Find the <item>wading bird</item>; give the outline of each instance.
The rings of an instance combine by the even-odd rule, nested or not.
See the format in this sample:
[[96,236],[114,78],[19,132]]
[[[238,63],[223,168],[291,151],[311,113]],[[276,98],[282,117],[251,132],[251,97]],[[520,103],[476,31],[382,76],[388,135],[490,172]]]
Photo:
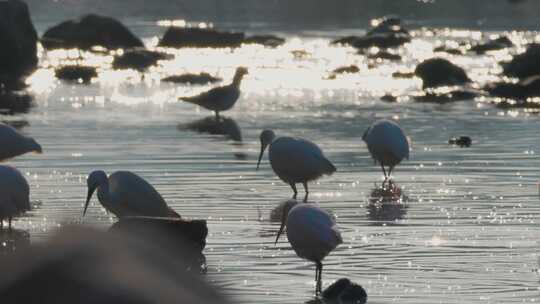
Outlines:
[[322,262],[324,258],[340,244],[342,243],[342,238],[334,220],[327,212],[313,205],[306,203],[299,203],[295,200],[289,200],[286,204],[283,210],[280,229],[277,235],[275,243],[276,244],[286,225],[286,232],[289,242],[296,253],[299,257],[316,263],[315,282],[316,280],[316,294],[320,294],[322,287],[322,270],[323,266]]
[[187,97],[180,97],[181,100],[198,105],[209,110],[215,111],[216,119],[219,119],[219,112],[228,110],[232,108],[240,96],[240,85],[244,75],[248,74],[248,70],[244,67],[237,67],[232,83],[228,85],[214,88],[195,96]]
[[262,157],[267,146],[269,146],[269,158],[272,169],[281,180],[290,185],[294,192],[293,198],[296,199],[297,195],[296,183],[302,183],[305,190],[305,196],[304,201],[307,201],[308,195],[308,182],[317,179],[325,174],[330,175],[336,171],[335,167],[324,155],[320,148],[315,144],[307,140],[288,137],[282,137],[276,138],[275,133],[271,130],[265,130],[260,134],[261,148],[256,170],[258,170]]
[[10,230],[11,228],[12,217],[19,215],[28,210],[30,210],[29,193],[29,186],[26,180],[20,171],[10,166],[0,165],[0,229],[3,229],[3,220],[8,218],[9,224]]
[[118,217],[131,216],[173,217],[181,217],[176,212],[169,207],[155,188],[142,178],[132,172],[126,171],[119,171],[115,172],[108,177],[104,171],[99,170],[92,172],[87,179],[88,191],[86,202],[84,207],[83,216],[85,215],[91,198],[95,190],[98,189],[98,199],[105,209]]
[[[391,120],[382,119],[373,123],[365,132],[362,137],[363,141],[366,142],[369,151],[373,159],[380,164],[386,180],[390,177],[391,173],[395,166],[399,164],[404,158],[409,158],[409,143],[403,131],[399,125]],[[385,166],[388,166],[388,175],[385,169]]]
[[40,145],[32,138],[23,135],[11,126],[1,123],[0,124],[0,161],[2,161],[30,152],[42,153],[42,149]]

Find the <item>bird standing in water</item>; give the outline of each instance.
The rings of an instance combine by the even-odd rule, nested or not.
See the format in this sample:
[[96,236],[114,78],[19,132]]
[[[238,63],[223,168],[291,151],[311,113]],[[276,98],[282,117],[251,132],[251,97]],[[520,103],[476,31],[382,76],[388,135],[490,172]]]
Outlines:
[[294,192],[293,199],[296,199],[297,195],[296,183],[302,183],[305,190],[305,196],[304,201],[307,201],[308,195],[308,182],[317,179],[323,175],[332,175],[336,170],[335,166],[326,158],[320,148],[315,144],[307,140],[288,137],[282,137],[276,138],[275,133],[271,130],[263,130],[260,136],[261,148],[257,165],[257,171],[265,150],[269,145],[269,158],[272,169],[281,180],[290,185]]
[[[373,123],[365,132],[362,137],[363,141],[366,142],[369,151],[373,159],[380,164],[386,181],[390,176],[393,169],[397,165],[405,158],[409,159],[409,143],[403,131],[399,125],[391,120],[382,119]],[[385,169],[385,166],[388,166],[388,175]]]
[[282,216],[281,225],[274,244],[276,244],[286,225],[288,240],[296,254],[300,257],[316,263],[316,270],[315,275],[316,287],[315,291],[318,296],[322,289],[322,270],[323,266],[322,262],[327,255],[343,242],[339,231],[333,218],[325,211],[320,208],[308,203],[300,203],[295,200],[290,200],[284,205]]
[[20,171],[10,166],[0,165],[0,229],[3,228],[3,220],[8,219],[9,223],[9,227],[11,230],[11,223],[13,217],[21,214],[26,211],[30,210],[29,191],[29,186],[26,180]]
[[88,190],[87,199],[84,207],[83,216],[85,215],[91,198],[95,190],[98,189],[98,199],[105,209],[118,217],[131,216],[170,217],[181,217],[176,212],[169,207],[155,188],[142,178],[132,172],[126,171],[118,171],[111,174],[108,178],[104,171],[99,170],[91,173],[87,179]]
[[228,85],[214,88],[195,96],[187,97],[180,97],[181,100],[198,105],[207,109],[214,111],[216,116],[217,121],[219,118],[219,112],[228,110],[232,108],[240,96],[240,87],[243,76],[249,73],[246,67],[238,67],[234,75],[232,83]]

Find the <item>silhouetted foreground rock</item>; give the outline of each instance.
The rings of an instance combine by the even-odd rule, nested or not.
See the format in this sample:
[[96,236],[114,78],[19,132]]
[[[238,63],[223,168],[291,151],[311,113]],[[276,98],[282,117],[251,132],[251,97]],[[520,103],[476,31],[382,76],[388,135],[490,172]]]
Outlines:
[[112,67],[115,69],[134,69],[139,71],[143,71],[152,66],[156,65],[159,60],[168,60],[173,58],[175,56],[161,52],[145,50],[146,49],[134,49],[125,51],[122,55],[116,56],[115,57],[112,63]]
[[9,115],[13,115],[23,113],[27,113],[33,105],[33,97],[25,92],[19,91],[0,91],[0,114]]
[[[3,303],[27,304],[31,303],[58,304],[70,303],[87,304],[102,303],[106,304],[151,303],[229,303],[214,287],[204,281],[200,275],[185,270],[184,257],[182,253],[174,253],[145,238],[139,238],[132,234],[97,232],[92,230],[75,227],[65,227],[47,242],[35,244],[28,248],[0,258],[0,297]],[[159,239],[162,235],[156,234],[151,239]]]
[[540,44],[530,44],[525,52],[521,54],[515,55],[510,62],[505,62],[501,63],[503,70],[504,75],[512,77],[524,78],[536,75],[540,75]]
[[202,85],[217,82],[222,80],[222,78],[216,77],[204,72],[197,74],[189,73],[178,75],[169,76],[160,80],[166,82],[179,83],[184,83]]
[[2,86],[9,88],[18,87],[22,77],[30,73],[36,68],[38,60],[37,55],[37,34],[31,20],[27,4],[21,1],[13,0],[11,1],[0,1],[0,90]]
[[225,47],[239,47],[243,42],[245,37],[244,33],[236,32],[221,32],[213,29],[203,28],[175,27],[169,27],[160,41],[159,46],[180,48],[185,47],[212,47],[216,48]]
[[540,75],[528,77],[516,83],[512,83],[500,82],[487,85],[484,89],[492,96],[513,99],[522,100],[526,99],[530,97],[540,97]]
[[346,278],[341,278],[335,282],[323,291],[322,296],[325,301],[329,301],[332,303],[338,303],[363,304],[367,302],[367,294],[363,287],[357,284],[352,282]]
[[47,30],[42,37],[41,42],[46,49],[70,48],[90,49],[94,46],[101,46],[110,49],[144,47],[143,42],[121,23],[113,18],[91,14],[84,16],[77,20],[69,20],[61,23]]
[[433,58],[424,61],[417,66],[414,73],[423,80],[423,87],[428,88],[440,86],[445,86],[462,85],[470,82],[471,81],[464,70],[460,67],[455,65],[447,60],[442,58]]
[[88,66],[72,65],[65,66],[55,69],[55,75],[58,79],[75,82],[90,83],[91,79],[97,77],[97,71],[95,67]]

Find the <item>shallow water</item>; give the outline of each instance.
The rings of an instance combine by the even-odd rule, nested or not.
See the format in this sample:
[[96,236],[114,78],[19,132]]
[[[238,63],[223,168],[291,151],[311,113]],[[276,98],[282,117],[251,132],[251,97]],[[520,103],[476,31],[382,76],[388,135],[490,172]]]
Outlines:
[[[292,194],[289,188],[275,177],[266,159],[260,171],[255,171],[261,128],[273,128],[276,133],[303,137],[317,142],[338,168],[338,172],[311,185],[311,199],[335,215],[345,241],[325,261],[324,286],[344,276],[366,287],[370,303],[516,303],[539,301],[538,222],[540,218],[538,138],[540,119],[536,113],[497,110],[487,99],[443,105],[413,103],[405,98],[399,103],[384,103],[378,98],[387,92],[405,96],[420,91],[420,80],[394,80],[390,74],[399,69],[412,69],[419,60],[433,56],[432,47],[444,40],[478,39],[480,32],[449,30],[434,35],[428,31],[416,31],[414,41],[400,51],[405,58],[402,63],[377,63],[369,70],[367,59],[351,48],[329,46],[330,39],[354,32],[346,29],[335,31],[277,33],[287,36],[287,44],[274,50],[250,45],[236,50],[165,50],[177,56],[146,73],[110,71],[110,56],[89,55],[88,62],[101,67],[99,79],[87,87],[55,81],[51,67],[79,54],[71,52],[42,54],[40,69],[28,80],[37,105],[28,113],[0,118],[28,122],[21,130],[37,139],[43,145],[44,155],[25,155],[10,162],[27,174],[36,208],[13,225],[29,232],[33,242],[43,241],[60,225],[80,221],[86,190],[86,175],[94,169],[135,171],[153,184],[176,211],[185,217],[207,219],[210,231],[206,253],[209,279],[225,289],[237,303],[303,303],[313,299],[314,265],[297,258],[284,239],[276,246],[272,245],[280,224],[270,221],[270,212]],[[240,129],[243,142],[185,129],[185,125],[213,115],[209,111],[175,101],[178,96],[194,94],[208,87],[176,86],[160,82],[159,78],[176,73],[206,71],[223,77],[227,83],[238,65],[248,66],[250,72],[242,86],[244,93],[233,110],[225,113]],[[373,119],[386,117],[398,120],[412,142],[411,159],[400,164],[393,177],[407,199],[379,207],[370,202],[371,192],[381,185],[382,175],[369,156],[360,136]],[[448,56],[467,70],[472,79],[481,84],[496,78],[498,60],[509,57],[507,50],[483,56]],[[114,222],[94,198],[83,223],[105,228]],[[129,25],[153,48],[164,29],[152,23],[135,22]],[[338,76],[336,80],[324,79],[333,68],[356,63],[361,71],[357,74]],[[471,148],[459,148],[446,144],[450,136],[468,135],[474,140]],[[536,33],[515,33],[511,38],[520,45],[535,38]],[[308,56],[297,58],[290,53],[295,50],[306,50]]]

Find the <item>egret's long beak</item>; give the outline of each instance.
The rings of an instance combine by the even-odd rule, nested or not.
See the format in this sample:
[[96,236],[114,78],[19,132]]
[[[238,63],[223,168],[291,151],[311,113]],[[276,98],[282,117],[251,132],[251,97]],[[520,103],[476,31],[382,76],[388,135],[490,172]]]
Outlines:
[[261,148],[260,153],[258,159],[256,170],[258,170],[265,150],[267,146],[267,145],[262,144],[264,145],[261,145]]
[[282,211],[281,224],[280,228],[277,235],[275,242],[275,245],[277,245],[278,240],[284,229],[285,224],[288,214],[289,209],[284,207]]
[[87,197],[83,212],[83,217],[84,217],[86,212],[91,198],[93,194],[97,187],[89,187],[88,190]]

